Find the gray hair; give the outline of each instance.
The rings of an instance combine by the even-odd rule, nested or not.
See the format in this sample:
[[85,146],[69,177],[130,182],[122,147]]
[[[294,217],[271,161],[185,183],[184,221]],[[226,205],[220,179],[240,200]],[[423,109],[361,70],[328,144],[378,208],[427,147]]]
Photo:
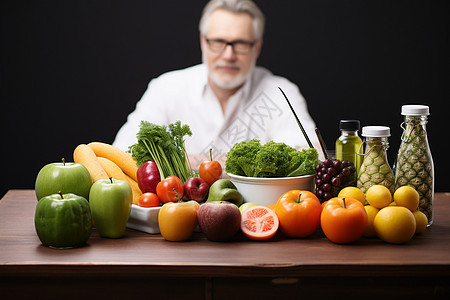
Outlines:
[[203,36],[206,32],[208,27],[208,23],[211,13],[217,9],[223,9],[235,13],[247,13],[252,17],[253,21],[253,26],[255,37],[257,40],[262,38],[263,36],[265,24],[265,16],[259,8],[253,1],[249,0],[211,0],[204,8],[202,14],[199,25],[199,31]]

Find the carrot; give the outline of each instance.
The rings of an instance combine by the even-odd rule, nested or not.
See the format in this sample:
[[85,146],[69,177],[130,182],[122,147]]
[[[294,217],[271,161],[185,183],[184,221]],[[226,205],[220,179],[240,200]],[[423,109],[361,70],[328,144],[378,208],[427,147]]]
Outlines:
[[123,172],[115,163],[108,159],[103,157],[97,157],[101,165],[106,172],[108,176],[116,179],[128,182],[132,190],[133,194],[133,204],[137,204],[139,198],[142,194],[142,193],[139,188],[137,182]]
[[116,164],[124,173],[130,177],[135,181],[137,181],[137,172],[138,168],[136,160],[129,153],[125,152],[114,146],[106,143],[98,142],[92,142],[87,145],[92,149],[96,156],[103,157],[108,159]]
[[89,172],[91,176],[92,181],[95,182],[100,179],[107,179],[109,178],[107,174],[104,169],[103,169],[94,152],[90,147],[85,144],[79,144],[75,149],[73,154],[74,162],[79,163],[86,167]]

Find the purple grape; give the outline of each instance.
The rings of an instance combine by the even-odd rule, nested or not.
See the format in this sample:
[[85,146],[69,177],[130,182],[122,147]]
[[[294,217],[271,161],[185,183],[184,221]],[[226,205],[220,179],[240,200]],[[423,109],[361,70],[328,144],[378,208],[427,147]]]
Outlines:
[[318,171],[317,176],[319,179],[322,178],[324,173],[320,172],[319,173]]
[[325,192],[330,192],[332,188],[331,184],[327,183],[325,183],[324,185],[323,183],[322,190]]
[[334,160],[333,162],[333,166],[336,170],[340,170],[342,167],[342,162],[339,160]]
[[331,175],[333,177],[337,175],[337,173],[336,169],[332,168],[334,167],[330,167],[327,169],[327,173]]
[[333,161],[329,159],[325,159],[327,160],[323,161],[324,165],[328,167],[332,166],[333,162]]
[[341,173],[345,176],[347,177],[351,175],[351,172],[349,168],[347,167],[345,167],[343,168]]
[[342,165],[344,168],[350,166],[352,163],[350,161],[344,160],[343,162],[342,160]]
[[320,179],[316,179],[316,187],[321,187],[324,183],[323,184],[323,180]]
[[321,171],[323,173],[327,173],[327,169],[328,168],[325,167],[321,168],[320,172]]
[[327,183],[330,182],[332,177],[328,174],[326,173],[324,174],[323,174],[321,178],[322,178],[323,181]]
[[315,167],[316,172],[319,172],[321,168],[320,165],[320,164]]
[[319,190],[316,190],[316,196],[319,198],[323,198],[323,191],[321,189],[317,189]]
[[340,173],[336,175],[336,179],[337,178],[342,181],[343,181],[344,175],[341,173]]
[[331,193],[325,192],[323,194],[323,198],[325,201],[331,199],[332,197]]
[[331,183],[333,186],[338,187],[341,185],[341,181],[338,177],[334,177],[333,179],[332,177]]

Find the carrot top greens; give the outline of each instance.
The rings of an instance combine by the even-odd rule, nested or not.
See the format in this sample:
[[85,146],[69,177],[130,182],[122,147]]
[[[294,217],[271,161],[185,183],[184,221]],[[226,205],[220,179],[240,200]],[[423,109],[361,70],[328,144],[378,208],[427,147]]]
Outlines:
[[139,131],[136,135],[138,142],[129,147],[129,151],[139,166],[150,160],[154,161],[158,168],[160,174],[161,180],[171,175],[177,176],[184,182],[193,175],[187,153],[185,148],[184,137],[193,135],[188,125],[182,125],[180,121],[167,125],[158,125],[145,121],[141,121]]

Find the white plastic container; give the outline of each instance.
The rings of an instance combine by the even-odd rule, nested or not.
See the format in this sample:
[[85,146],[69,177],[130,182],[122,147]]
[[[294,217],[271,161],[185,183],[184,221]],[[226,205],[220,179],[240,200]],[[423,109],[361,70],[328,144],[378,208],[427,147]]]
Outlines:
[[291,190],[305,190],[314,192],[315,175],[309,175],[293,177],[264,178],[240,176],[228,173],[227,174],[235,185],[240,193],[243,195],[245,202],[252,202],[267,206],[276,203],[283,194]]
[[131,210],[127,225],[127,227],[133,229],[141,231],[152,234],[156,234],[160,233],[158,222],[158,215],[161,207],[141,207],[137,205],[133,204]]

